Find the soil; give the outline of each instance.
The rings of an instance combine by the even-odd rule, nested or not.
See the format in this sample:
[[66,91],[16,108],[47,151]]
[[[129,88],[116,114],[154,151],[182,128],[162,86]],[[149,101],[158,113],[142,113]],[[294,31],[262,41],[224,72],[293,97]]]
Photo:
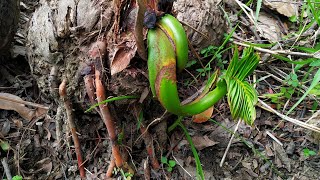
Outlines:
[[0,2],[0,50],[0,54],[5,54],[5,51],[9,51],[7,50],[10,49],[10,45],[17,28],[18,21],[19,17],[19,10],[18,1],[14,0],[10,1],[6,0]]
[[[140,45],[129,25],[140,23],[134,16],[144,7],[128,12],[129,1],[101,0],[81,0],[77,1],[61,0],[21,0],[20,5],[20,20],[12,49],[12,58],[0,56],[7,61],[0,63],[0,142],[2,146],[8,142],[9,150],[0,149],[1,164],[0,169],[0,179],[8,179],[8,170],[12,176],[20,175],[25,179],[81,179],[77,161],[76,146],[73,141],[63,98],[59,94],[59,86],[65,78],[67,82],[67,98],[72,104],[72,111],[85,169],[86,179],[106,179],[106,173],[112,161],[112,143],[99,111],[84,112],[92,105],[84,80],[92,71],[95,62],[93,48],[105,41],[106,53],[101,51],[105,87],[107,97],[118,97],[124,95],[138,95],[139,99],[126,99],[112,102],[107,105],[116,124],[117,140],[123,156],[134,171],[132,179],[197,179],[197,174],[195,160],[188,142],[182,130],[177,128],[168,134],[167,129],[178,117],[168,113],[152,95],[149,89],[147,62],[140,58]],[[206,179],[320,179],[319,135],[287,121],[265,109],[261,105],[257,106],[257,118],[253,126],[240,123],[223,165],[219,166],[237,123],[232,119],[226,98],[215,105],[214,113],[211,120],[201,124],[193,123],[190,117],[186,117],[183,121],[197,149]],[[224,38],[224,33],[229,33],[238,22],[242,22],[233,37],[237,40],[249,39],[256,43],[261,41],[266,43],[271,40],[257,33],[250,23],[245,14],[241,14],[238,5],[228,1],[196,0],[188,1],[178,0],[173,3],[172,13],[183,23],[191,44],[201,57],[202,64],[207,64],[213,56],[200,53],[202,49],[211,45],[220,46]],[[179,74],[178,79],[180,98],[185,99],[195,94],[205,83],[207,76],[198,75],[201,64],[197,63]],[[291,73],[290,64],[271,60],[267,53],[261,52],[262,61],[255,72],[257,79],[265,77],[277,66],[286,73]],[[311,119],[313,125],[319,125],[320,115],[311,111],[314,100],[306,98],[304,105],[298,106],[290,116],[303,121]],[[274,79],[266,78],[257,84],[256,88],[260,96],[283,85]],[[42,107],[36,107],[32,104],[22,105],[16,102],[4,108],[1,96],[9,96],[13,95],[16,101],[31,102],[47,107],[44,112]],[[210,67],[225,67],[232,56],[231,50],[220,54],[222,59],[227,59],[227,63],[213,62]],[[287,25],[284,16],[265,6],[263,10],[274,16],[279,23]],[[158,170],[151,165],[152,158],[146,149],[151,144],[155,152],[155,157],[161,164]],[[177,162],[172,171],[168,170],[168,165],[160,161],[162,157]],[[124,177],[119,168],[114,168],[112,179],[120,179]],[[311,34],[303,41],[310,47]],[[267,99],[268,104],[275,108],[277,104]],[[190,51],[190,59],[196,59],[194,52]],[[306,154],[306,149],[316,153],[310,156]],[[126,64],[123,70],[117,66],[118,63]],[[141,133],[141,127],[146,128],[148,133]],[[290,31],[297,31],[297,27],[292,25]],[[287,106],[292,106],[296,100],[288,103]],[[226,47],[232,46],[231,40]],[[121,69],[113,71],[112,67]],[[285,106],[280,99],[279,104]],[[14,106],[22,106],[22,110]],[[288,45],[295,42],[287,41]],[[103,33],[104,40],[100,38]]]

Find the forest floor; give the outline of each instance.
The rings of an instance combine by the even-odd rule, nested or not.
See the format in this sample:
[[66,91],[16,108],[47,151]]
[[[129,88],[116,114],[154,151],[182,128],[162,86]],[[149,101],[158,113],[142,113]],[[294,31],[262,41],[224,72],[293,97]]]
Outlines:
[[[193,123],[190,117],[185,117],[182,121],[196,148],[206,179],[316,179],[320,178],[320,97],[320,61],[318,53],[320,49],[319,37],[320,19],[320,5],[298,1],[294,3],[278,1],[276,5],[265,3],[261,4],[236,1],[223,1],[219,6],[224,10],[228,25],[228,31],[225,35],[226,44],[219,46],[210,46],[197,50],[204,65],[210,62],[210,68],[204,68],[190,52],[190,65],[178,77],[179,92],[182,100],[191,96],[204,84],[210,73],[217,68],[225,71],[230,61],[234,47],[241,51],[245,46],[252,45],[261,57],[259,65],[250,79],[257,91],[259,100],[256,106],[257,115],[254,124],[251,126],[232,118],[226,97],[215,105],[214,112],[210,120],[201,124]],[[0,119],[0,156],[2,164],[0,166],[0,179],[7,179],[8,172],[17,179],[80,179],[75,150],[67,125],[63,125],[61,130],[64,144],[57,142],[57,119],[65,113],[65,109],[50,109],[58,103],[48,100],[37,87],[37,81],[32,74],[26,57],[20,54],[1,66],[0,71],[0,97],[7,97],[17,100],[8,104],[8,100],[0,100]],[[135,100],[123,100],[109,103],[110,110],[115,119],[118,134],[117,139],[121,151],[134,171],[132,172],[117,168],[112,169],[114,178],[141,179],[197,179],[199,172],[196,167],[196,160],[183,130],[177,126],[172,132],[167,132],[167,128],[177,120],[177,116],[167,113],[148,90],[148,81],[145,75],[147,63],[136,57],[135,61],[106,85],[108,91],[132,91],[136,88],[146,89],[141,98],[142,104],[137,105]],[[94,112],[88,113],[83,112],[90,106],[79,104],[73,108],[80,145],[87,179],[104,179],[112,158],[110,141],[106,128],[98,113]],[[160,164],[160,169],[154,169],[145,148],[149,142],[155,152],[155,157]],[[142,130],[141,126],[147,129],[147,134]],[[223,164],[221,164],[224,154],[226,154]],[[302,96],[302,101],[295,106]],[[29,101],[35,104],[24,104]],[[16,42],[16,47],[22,45]],[[232,143],[228,145],[232,136]]]

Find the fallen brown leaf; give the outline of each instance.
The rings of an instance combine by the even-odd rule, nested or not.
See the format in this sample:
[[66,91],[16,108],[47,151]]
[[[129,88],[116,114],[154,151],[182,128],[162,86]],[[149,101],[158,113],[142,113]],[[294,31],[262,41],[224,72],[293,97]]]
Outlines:
[[211,141],[213,140],[209,139],[209,137],[205,135],[206,136],[196,136],[192,137],[192,140],[197,150],[201,150],[207,147],[209,147],[217,144],[220,142]]
[[116,52],[114,56],[111,61],[110,65],[111,75],[113,75],[125,69],[129,64],[131,60],[134,56],[137,50],[137,47],[135,42],[135,38],[133,34],[131,33],[122,33],[121,36],[122,41],[116,48]]
[[53,164],[50,158],[45,158],[37,162],[36,163],[37,167],[39,167],[39,169],[35,170],[35,172],[39,172],[42,171],[47,173],[48,174],[52,171],[53,165]]
[[296,15],[298,15],[298,8],[299,4],[294,1],[293,2],[289,1],[277,1],[263,0],[263,4],[269,8],[273,10],[275,10],[279,13],[286,16],[286,17],[290,17]]
[[214,108],[213,106],[203,112],[199,114],[193,116],[193,122],[198,123],[202,123],[208,121],[211,117],[213,113]]
[[23,100],[19,97],[15,95],[7,93],[0,93],[0,109],[9,110],[13,110],[19,113],[20,116],[29,121],[36,117],[40,116],[47,112],[47,109],[38,108],[36,109],[32,109],[28,108],[23,104],[18,102],[23,102]]
[[273,142],[273,146],[276,156],[276,163],[278,167],[282,168],[282,167],[286,168],[290,173],[291,171],[291,160],[288,156],[286,152],[283,147],[274,141]]
[[272,42],[276,42],[280,40],[281,38],[281,32],[280,27],[279,27],[276,19],[266,13],[262,12],[259,14],[258,21],[258,25],[260,30],[261,36]]
[[0,128],[0,133],[4,136],[6,136],[9,132],[11,128],[10,123],[11,122],[7,120],[5,121],[4,121],[1,130]]

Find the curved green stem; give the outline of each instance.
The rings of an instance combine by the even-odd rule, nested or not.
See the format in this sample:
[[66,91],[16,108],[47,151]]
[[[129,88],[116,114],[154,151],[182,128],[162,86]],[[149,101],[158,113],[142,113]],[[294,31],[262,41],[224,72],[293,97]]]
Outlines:
[[188,59],[188,41],[187,36],[183,27],[179,21],[176,18],[169,14],[166,14],[159,20],[158,25],[161,29],[165,31],[165,32],[174,43],[175,51],[176,52],[177,66],[178,71],[182,71],[185,67],[187,63]]
[[174,123],[170,126],[169,126],[167,130],[168,132],[169,133],[173,131],[176,127],[180,125],[181,122],[184,117],[182,116],[178,116],[178,119],[174,121]]
[[192,102],[185,105],[181,105],[179,98],[177,89],[176,80],[171,80],[167,78],[163,77],[159,77],[161,81],[160,84],[159,88],[160,88],[157,94],[159,100],[162,105],[167,111],[177,115],[186,116],[195,115],[200,113],[206,110],[211,107],[226,95],[227,91],[227,85],[224,79],[219,81],[215,89],[207,93],[205,96],[198,100]]
[[200,100],[192,102],[183,106],[181,106],[181,111],[184,113],[191,115],[195,115],[200,113],[206,110],[211,107],[215,104],[227,94],[227,85],[225,81],[226,80],[222,80],[217,84],[216,88],[211,91],[202,98]]
[[[176,72],[177,66],[181,66],[178,69],[184,68],[187,60],[188,45],[187,38],[180,23],[171,15],[166,15],[157,23],[162,27],[149,30],[147,38],[148,42],[148,59],[149,79],[152,92],[154,96],[158,98],[163,107],[168,111],[176,115],[187,116],[199,114],[212,106],[222,98],[227,92],[227,86],[224,80],[220,81],[215,89],[207,93],[204,97],[186,105],[181,105],[181,103],[178,94],[176,79]],[[175,41],[173,46],[171,40]],[[185,35],[178,35],[183,34]]]
[[154,97],[156,97],[156,93],[155,86],[157,77],[161,70],[163,66],[170,66],[170,65],[174,66],[174,72],[170,72],[175,75],[176,71],[175,70],[176,63],[175,52],[173,46],[172,46],[170,41],[166,35],[161,29],[157,28],[155,29],[150,29],[148,32],[147,38],[148,50],[148,63],[149,79],[151,90],[153,94]]

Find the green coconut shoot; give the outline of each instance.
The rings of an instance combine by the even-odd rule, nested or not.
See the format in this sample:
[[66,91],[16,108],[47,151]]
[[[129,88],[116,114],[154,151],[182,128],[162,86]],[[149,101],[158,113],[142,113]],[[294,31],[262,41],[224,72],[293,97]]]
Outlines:
[[[255,90],[245,79],[252,73],[259,63],[259,56],[255,53],[253,48],[247,48],[243,50],[242,58],[240,58],[237,48],[235,48],[234,55],[225,73],[219,77],[215,87],[210,89],[203,97],[185,105],[181,104],[178,93],[177,86],[176,71],[185,67],[188,47],[185,32],[180,29],[183,29],[182,25],[177,20],[165,17],[158,22],[158,26],[154,29],[149,30],[147,39],[148,41],[148,58],[149,78],[151,89],[153,94],[167,111],[180,116],[190,116],[198,114],[210,108],[226,95],[227,95],[228,101],[233,118],[240,118],[245,120],[248,124],[252,124],[255,118],[255,110],[254,106],[257,101],[257,94]],[[172,30],[172,28],[176,28],[179,30]],[[178,57],[185,57],[183,58],[176,58]]]

